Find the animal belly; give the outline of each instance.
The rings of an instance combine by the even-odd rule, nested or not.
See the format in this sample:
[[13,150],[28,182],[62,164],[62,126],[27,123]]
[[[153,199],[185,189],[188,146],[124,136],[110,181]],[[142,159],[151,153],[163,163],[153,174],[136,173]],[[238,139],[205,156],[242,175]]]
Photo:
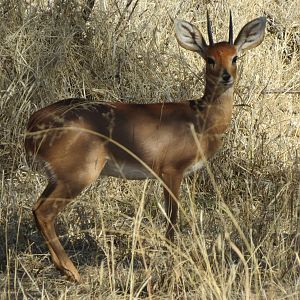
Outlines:
[[108,160],[105,165],[101,173],[101,176],[110,176],[127,179],[136,180],[140,180],[150,178],[155,178],[155,176],[148,170],[140,164],[130,164],[123,162],[115,162],[111,160]]
[[184,175],[188,175],[197,171],[204,167],[204,161],[201,160],[191,165],[186,171]]

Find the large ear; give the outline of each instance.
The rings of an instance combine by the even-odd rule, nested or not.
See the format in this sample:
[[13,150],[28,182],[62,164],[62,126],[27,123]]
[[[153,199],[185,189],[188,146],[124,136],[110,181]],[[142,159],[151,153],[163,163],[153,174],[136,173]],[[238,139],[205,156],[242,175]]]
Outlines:
[[266,23],[266,19],[265,17],[261,17],[251,21],[244,26],[239,33],[234,43],[237,47],[238,52],[256,47],[257,46],[263,41]]
[[207,46],[207,45],[202,35],[198,29],[193,25],[186,21],[177,19],[176,21],[175,19],[175,31],[177,40],[180,45],[185,49],[197,52],[203,57],[205,57],[205,53]]

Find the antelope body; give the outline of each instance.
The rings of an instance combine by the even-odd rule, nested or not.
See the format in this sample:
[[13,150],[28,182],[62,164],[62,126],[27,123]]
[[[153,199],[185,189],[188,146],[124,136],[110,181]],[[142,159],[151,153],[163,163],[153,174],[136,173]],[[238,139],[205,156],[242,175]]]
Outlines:
[[54,222],[57,215],[64,207],[86,187],[92,183],[100,174],[131,179],[140,179],[160,177],[164,181],[165,209],[168,217],[166,237],[173,241],[178,208],[177,201],[181,182],[184,176],[202,166],[203,161],[212,157],[222,144],[222,135],[230,125],[233,105],[233,87],[236,76],[236,59],[241,52],[259,45],[263,40],[266,21],[264,17],[258,18],[245,25],[233,43],[232,17],[230,16],[229,42],[214,43],[209,19],[207,15],[209,42],[208,45],[200,32],[194,25],[182,20],[175,21],[176,38],[182,47],[199,53],[206,62],[206,84],[202,99],[178,103],[138,104],[110,103],[88,103],[83,99],[66,99],[48,106],[34,113],[29,120],[25,144],[26,152],[38,157],[45,165],[48,176],[48,185],[38,200],[33,209],[36,222],[48,245],[54,265],[72,280],[80,281],[80,275],[61,245],[55,231]]

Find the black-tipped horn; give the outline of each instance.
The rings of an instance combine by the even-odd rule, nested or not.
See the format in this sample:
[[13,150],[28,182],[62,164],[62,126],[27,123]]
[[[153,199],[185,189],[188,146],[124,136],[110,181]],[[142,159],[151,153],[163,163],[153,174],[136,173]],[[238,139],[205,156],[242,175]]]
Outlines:
[[214,45],[213,38],[212,30],[211,28],[211,24],[208,11],[207,12],[207,29],[209,41],[209,45],[212,46]]
[[229,28],[229,44],[233,45],[233,29],[232,14],[230,9],[230,13]]

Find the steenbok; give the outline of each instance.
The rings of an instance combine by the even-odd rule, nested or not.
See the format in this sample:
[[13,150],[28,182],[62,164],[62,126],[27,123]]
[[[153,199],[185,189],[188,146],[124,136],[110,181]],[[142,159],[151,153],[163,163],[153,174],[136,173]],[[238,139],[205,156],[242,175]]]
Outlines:
[[230,125],[232,114],[234,84],[236,76],[238,56],[244,51],[257,46],[263,41],[266,22],[264,17],[254,19],[243,27],[234,41],[233,36],[233,28],[231,14],[229,25],[229,40],[217,43],[214,42],[209,18],[207,14],[208,44],[198,29],[187,21],[175,20],[175,30],[178,43],[184,48],[198,53],[207,62],[205,75],[206,83],[203,97],[199,100],[185,101],[177,103],[136,104],[116,103],[88,103],[83,99],[66,99],[52,104],[34,113],[29,120],[25,142],[26,151],[44,163],[48,179],[48,185],[33,208],[36,223],[45,239],[50,251],[52,260],[56,267],[71,279],[79,281],[80,275],[63,248],[56,234],[55,227],[55,219],[60,211],[69,203],[86,187],[96,180],[99,175],[120,177],[130,179],[160,178],[164,184],[165,209],[167,217],[166,238],[173,241],[178,208],[178,196],[181,183],[184,176],[200,168],[204,161],[212,157],[222,144],[222,135]]

